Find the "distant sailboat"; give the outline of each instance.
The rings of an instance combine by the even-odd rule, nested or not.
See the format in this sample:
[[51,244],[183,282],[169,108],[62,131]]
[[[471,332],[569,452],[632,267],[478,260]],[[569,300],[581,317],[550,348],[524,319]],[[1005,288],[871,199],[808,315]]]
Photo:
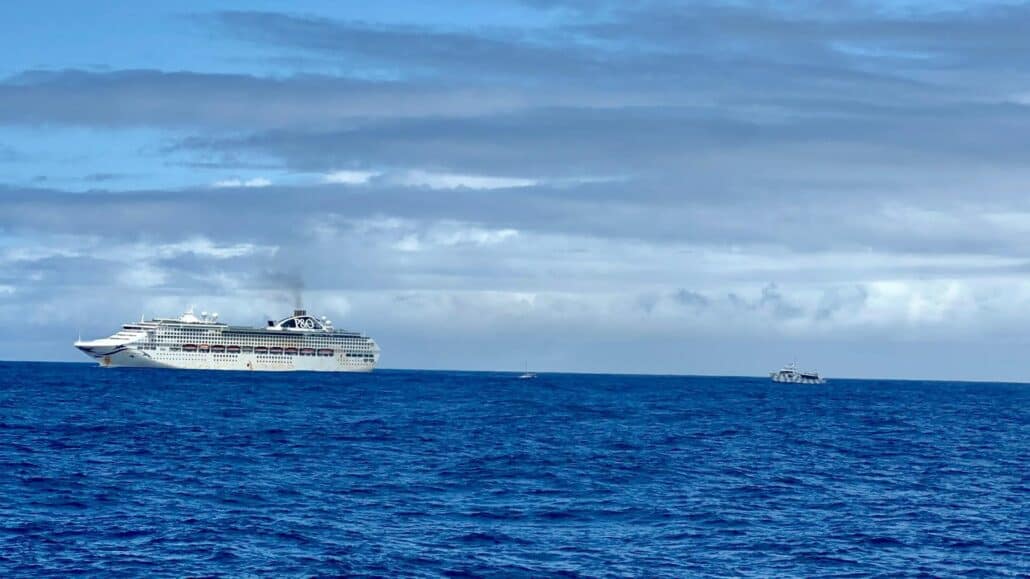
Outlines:
[[518,376],[518,379],[533,379],[537,377],[537,374],[528,371],[528,362],[524,362],[524,373]]

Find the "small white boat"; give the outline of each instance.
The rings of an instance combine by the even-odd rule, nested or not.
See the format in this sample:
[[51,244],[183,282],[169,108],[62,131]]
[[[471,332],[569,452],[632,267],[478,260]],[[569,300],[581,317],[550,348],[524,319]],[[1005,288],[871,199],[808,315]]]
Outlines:
[[798,370],[795,363],[791,363],[778,371],[770,373],[770,378],[775,382],[782,383],[805,384],[825,384],[826,380],[821,377],[816,371],[802,371]]
[[529,372],[528,369],[528,363],[526,363],[524,373],[518,376],[518,379],[522,380],[529,379],[533,379],[537,377],[537,373]]

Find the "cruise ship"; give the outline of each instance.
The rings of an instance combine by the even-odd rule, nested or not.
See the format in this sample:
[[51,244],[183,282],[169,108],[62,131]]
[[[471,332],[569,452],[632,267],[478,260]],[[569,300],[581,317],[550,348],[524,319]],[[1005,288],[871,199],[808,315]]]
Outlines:
[[127,324],[110,337],[87,341],[75,341],[74,346],[97,361],[102,367],[142,367],[211,370],[369,372],[376,366],[381,352],[374,340],[358,332],[335,329],[330,320],[309,315],[302,309],[295,310],[292,315],[277,321],[269,320],[265,328],[228,325],[218,321],[218,314],[194,315],[192,308],[178,318],[159,318]]

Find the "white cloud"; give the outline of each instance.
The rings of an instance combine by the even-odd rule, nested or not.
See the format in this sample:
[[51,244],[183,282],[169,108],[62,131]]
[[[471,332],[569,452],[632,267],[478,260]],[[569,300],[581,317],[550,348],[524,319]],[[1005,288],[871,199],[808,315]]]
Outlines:
[[[405,171],[384,172],[367,170],[337,170],[322,175],[322,182],[333,184],[358,185],[367,184],[374,179],[383,178],[387,183],[411,187],[423,187],[440,190],[463,188],[489,190],[495,189],[525,187],[538,184],[539,180],[526,178],[455,173],[437,172],[414,169]],[[578,180],[568,182],[586,182]]]
[[218,244],[205,237],[198,236],[181,241],[170,243],[156,244],[143,242],[122,248],[118,251],[122,256],[134,260],[169,259],[188,254],[211,259],[222,260],[253,255],[272,256],[279,250],[276,246],[259,245],[250,243]]
[[373,178],[379,176],[380,172],[369,171],[347,170],[339,170],[328,173],[323,176],[323,181],[326,183],[355,185],[366,184]]
[[402,236],[390,245],[395,249],[404,252],[412,252],[428,250],[435,248],[450,248],[462,246],[473,247],[482,247],[496,245],[518,236],[518,231],[510,228],[492,229],[480,227],[458,222],[445,221],[426,226],[409,222],[404,228]]
[[163,270],[151,264],[144,262],[128,264],[128,268],[119,275],[118,280],[122,285],[134,288],[150,288],[159,286],[165,283],[168,275]]
[[130,244],[110,245],[103,244],[99,238],[92,236],[54,236],[25,240],[26,244],[6,248],[0,251],[0,263],[36,262],[54,258],[95,257],[97,248],[104,245],[103,259],[133,263],[157,259],[168,259],[187,254],[191,254],[210,259],[221,260],[254,255],[271,256],[277,254],[278,246],[249,243],[220,244],[202,236],[196,236],[175,242],[167,243],[156,243],[145,241]]
[[418,187],[427,187],[431,189],[454,189],[461,188],[491,190],[495,189],[525,187],[535,185],[539,181],[532,179],[501,176],[493,176],[431,172],[420,170],[411,170],[392,176],[391,180],[400,185]]
[[262,177],[250,178],[252,179],[243,180],[236,178],[217,181],[212,184],[212,187],[219,188],[260,188],[269,186],[273,183],[269,179]]
[[451,222],[440,224],[429,231],[428,236],[433,244],[447,247],[463,245],[482,246],[494,245],[518,236],[518,231],[512,228],[494,229],[489,229]]
[[473,247],[485,247],[499,244],[517,237],[520,233],[514,228],[488,228],[462,222],[446,220],[429,223],[399,218],[378,218],[355,220],[340,219],[338,215],[331,215],[328,220],[320,222],[315,234],[321,241],[330,242],[336,239],[346,239],[361,238],[367,242],[387,247],[403,252],[414,252],[430,250],[434,248]]
[[[221,261],[251,256],[274,257],[279,247],[248,243],[220,244],[199,236],[172,243],[159,243],[141,242],[110,247],[103,254],[103,260],[123,263],[121,271],[117,275],[117,286],[141,289],[160,287],[168,282],[170,273],[157,264],[158,260],[167,260],[189,255],[212,260]],[[29,262],[54,257],[96,257],[99,242],[92,238],[83,238],[76,241],[62,240],[69,246],[52,248],[48,251],[19,251],[21,247],[6,251],[19,260]],[[236,280],[222,272],[206,273],[199,272],[192,277],[192,283],[202,283],[209,286],[231,289],[236,287]]]
[[[7,248],[0,252],[0,263],[6,262],[10,263],[19,262],[32,262],[59,257],[76,257],[81,254],[73,247],[64,247],[48,245],[34,245],[32,246],[19,246]],[[65,242],[70,241],[65,239],[60,241]]]
[[419,241],[419,237],[414,234],[407,234],[391,245],[392,247],[398,251],[407,252],[416,252],[424,249],[424,245]]

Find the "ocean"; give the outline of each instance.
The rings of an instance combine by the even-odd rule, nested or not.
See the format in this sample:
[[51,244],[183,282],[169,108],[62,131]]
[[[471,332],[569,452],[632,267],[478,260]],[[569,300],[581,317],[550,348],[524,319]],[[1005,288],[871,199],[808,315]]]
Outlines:
[[1030,384],[833,380],[825,386],[772,384],[768,379],[740,377],[542,374],[535,380],[514,380],[514,374],[384,370],[370,374],[248,373],[111,369],[82,364],[0,363],[0,576],[339,576],[709,576],[1030,575]]

